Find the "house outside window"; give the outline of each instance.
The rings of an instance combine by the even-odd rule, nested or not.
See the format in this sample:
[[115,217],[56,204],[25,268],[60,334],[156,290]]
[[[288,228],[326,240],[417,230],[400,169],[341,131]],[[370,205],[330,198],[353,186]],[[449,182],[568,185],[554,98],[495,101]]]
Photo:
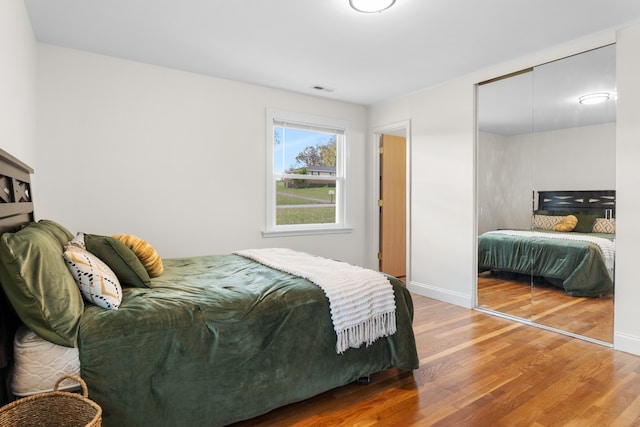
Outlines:
[[345,121],[276,110],[267,110],[267,209],[266,227],[263,235],[267,237],[274,236],[334,233],[351,231],[347,224],[346,187],[346,137],[349,124]]

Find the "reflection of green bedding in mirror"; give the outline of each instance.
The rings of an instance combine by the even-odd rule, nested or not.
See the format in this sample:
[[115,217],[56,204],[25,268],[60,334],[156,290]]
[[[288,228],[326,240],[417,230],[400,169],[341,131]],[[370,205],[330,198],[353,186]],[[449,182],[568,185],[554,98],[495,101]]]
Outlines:
[[[485,233],[478,238],[478,271],[498,270],[526,274],[548,278],[554,282],[561,281],[563,287],[569,295],[595,297],[605,294],[613,290],[613,283],[600,250],[596,244],[577,240],[554,239],[542,237],[529,237],[501,234]],[[612,240],[616,235],[598,234],[590,233],[591,236],[603,237]]]

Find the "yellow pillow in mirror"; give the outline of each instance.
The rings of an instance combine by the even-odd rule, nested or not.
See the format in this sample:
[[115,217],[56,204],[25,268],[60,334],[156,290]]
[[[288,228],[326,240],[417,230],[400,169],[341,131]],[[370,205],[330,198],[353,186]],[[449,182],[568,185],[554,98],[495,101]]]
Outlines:
[[554,229],[556,231],[565,232],[569,232],[573,230],[576,226],[578,224],[578,220],[576,216],[572,215],[568,215],[563,217],[560,221],[555,224]]

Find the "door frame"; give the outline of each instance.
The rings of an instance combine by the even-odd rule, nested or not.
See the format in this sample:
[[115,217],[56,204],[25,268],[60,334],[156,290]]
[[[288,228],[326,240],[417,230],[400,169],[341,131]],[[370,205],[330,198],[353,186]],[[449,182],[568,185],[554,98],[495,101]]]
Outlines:
[[369,246],[371,249],[368,257],[373,268],[378,272],[379,266],[378,253],[380,249],[380,215],[378,203],[380,196],[380,157],[379,153],[380,139],[382,134],[389,134],[402,135],[402,131],[406,139],[406,285],[409,286],[411,282],[411,186],[411,120],[405,120],[373,128],[371,135],[371,141],[370,145],[371,157],[370,193],[369,202],[370,231],[369,235],[371,240]]

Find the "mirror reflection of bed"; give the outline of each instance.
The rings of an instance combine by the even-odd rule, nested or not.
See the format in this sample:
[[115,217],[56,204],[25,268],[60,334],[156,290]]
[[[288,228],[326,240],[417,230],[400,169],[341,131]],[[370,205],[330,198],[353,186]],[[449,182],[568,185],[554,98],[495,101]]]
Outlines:
[[612,342],[613,324],[613,285],[615,245],[615,190],[598,191],[540,191],[530,230],[500,230],[483,233],[478,239],[478,299],[480,307],[500,312],[608,343]]
[[[477,308],[610,345],[613,341],[615,227],[615,45],[609,45],[478,84],[477,195],[478,267]],[[557,239],[553,250],[545,246],[528,247],[527,252],[513,242],[507,252],[511,265],[483,265],[482,235],[487,232],[524,231],[528,233],[554,230],[539,230],[541,221],[557,221],[571,214],[580,214],[579,228],[566,233],[568,239]],[[611,94],[606,102],[593,106],[579,104],[578,97],[591,91]],[[569,264],[567,257],[577,259],[580,255],[588,265],[574,274],[561,270]],[[605,239],[604,248],[592,243],[578,243],[581,234]],[[614,228],[607,233],[593,233],[596,220],[607,223]],[[572,247],[569,255],[563,254],[561,247],[567,242]],[[598,253],[610,252],[609,257],[595,260]],[[546,259],[546,267],[539,264]],[[544,200],[549,197],[549,207]]]

